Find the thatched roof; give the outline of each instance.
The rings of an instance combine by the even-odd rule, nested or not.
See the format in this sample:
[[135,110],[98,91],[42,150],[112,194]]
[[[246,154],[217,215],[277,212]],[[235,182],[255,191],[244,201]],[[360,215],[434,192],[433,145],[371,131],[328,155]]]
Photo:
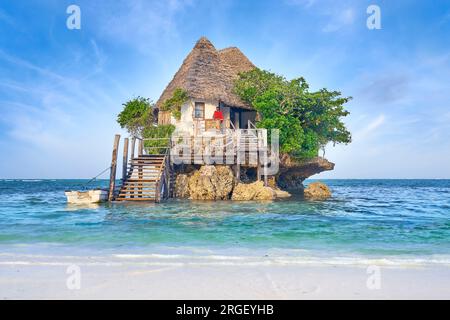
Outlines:
[[238,73],[248,71],[255,67],[245,55],[237,47],[232,47],[221,50],[217,50],[207,38],[201,37],[198,41],[181,66],[156,103],[160,107],[166,99],[170,98],[176,88],[181,88],[187,91],[189,96],[194,99],[216,100],[220,100],[228,105],[248,109],[253,109],[241,100],[238,96],[233,93],[234,80],[238,77]]

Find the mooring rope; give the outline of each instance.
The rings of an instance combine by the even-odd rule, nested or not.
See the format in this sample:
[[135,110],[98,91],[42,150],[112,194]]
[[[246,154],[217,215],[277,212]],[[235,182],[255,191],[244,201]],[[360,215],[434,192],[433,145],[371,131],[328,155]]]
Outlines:
[[86,183],[82,185],[82,188],[86,188],[86,184],[87,185],[94,181],[100,176],[107,171],[111,169],[111,166],[109,166],[97,175],[91,179]]

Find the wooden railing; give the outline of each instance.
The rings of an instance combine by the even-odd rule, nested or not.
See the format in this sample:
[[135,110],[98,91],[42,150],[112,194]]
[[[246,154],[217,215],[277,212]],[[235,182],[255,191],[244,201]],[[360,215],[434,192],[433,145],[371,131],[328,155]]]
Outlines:
[[206,131],[217,130],[223,130],[232,128],[234,129],[233,125],[229,119],[224,119],[223,121],[212,119],[196,119],[194,123],[194,131],[196,135],[199,135]]
[[221,124],[220,120],[209,119],[205,119],[205,131],[210,131],[208,130],[215,129],[220,130],[221,128]]
[[[188,136],[172,136],[171,141],[171,149],[173,153],[172,161],[176,157],[184,163],[207,164],[209,157],[216,159],[221,156],[230,159],[230,154],[233,159],[233,163],[237,163],[245,160],[245,155],[267,152],[268,148],[267,143],[267,129],[227,129],[223,132],[212,135],[203,136],[201,135]],[[261,165],[266,162],[263,157],[258,157],[258,160]]]
[[158,181],[157,180],[156,190],[158,190],[155,201],[160,203],[161,199],[165,199],[169,198],[170,178],[170,152],[168,147],[167,149],[164,158]]

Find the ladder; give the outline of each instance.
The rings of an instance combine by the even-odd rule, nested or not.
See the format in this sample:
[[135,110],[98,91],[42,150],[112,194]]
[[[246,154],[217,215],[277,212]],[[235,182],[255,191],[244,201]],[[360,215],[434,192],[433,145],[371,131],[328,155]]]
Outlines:
[[170,177],[171,179],[168,157],[169,157],[168,153],[152,155],[148,154],[129,159],[128,171],[118,194],[115,198],[116,201],[143,201],[160,202],[161,198],[165,198],[169,196]]

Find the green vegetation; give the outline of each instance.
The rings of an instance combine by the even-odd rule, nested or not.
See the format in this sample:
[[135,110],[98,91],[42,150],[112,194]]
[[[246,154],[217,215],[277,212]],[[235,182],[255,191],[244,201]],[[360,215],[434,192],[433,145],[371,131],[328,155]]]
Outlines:
[[351,143],[351,135],[342,121],[342,117],[348,116],[349,112],[345,110],[343,105],[349,101],[352,97],[342,97],[340,92],[323,89],[316,92],[308,92],[309,87],[304,78],[298,78],[289,81],[282,76],[267,71],[256,69],[241,74],[235,85],[234,91],[243,100],[255,108],[261,116],[256,125],[261,128],[274,129],[280,129],[280,151],[299,158],[311,158],[317,156],[319,149],[324,148],[327,143]]
[[152,110],[154,106],[150,99],[145,98],[141,97],[137,97],[123,104],[124,108],[119,114],[116,121],[120,124],[121,128],[125,128],[131,135],[137,136],[141,136],[144,129],[152,124],[154,119],[153,118]]
[[123,104],[124,108],[118,115],[117,120],[121,127],[126,129],[130,134],[137,137],[146,139],[148,138],[152,138],[155,140],[144,141],[144,147],[148,154],[160,154],[165,152],[170,137],[175,128],[173,125],[160,125],[156,126],[154,123],[153,112],[154,105],[149,98],[137,97]]
[[148,140],[144,141],[144,147],[148,154],[161,154],[165,153],[166,149],[169,144],[169,142],[171,135],[175,129],[175,126],[171,125],[159,125],[145,128],[143,132],[143,138],[147,139],[152,138],[155,140]]
[[171,114],[178,120],[180,120],[181,116],[181,107],[188,99],[188,93],[184,90],[180,88],[176,88],[171,98],[165,100],[161,108],[164,111],[171,111]]

